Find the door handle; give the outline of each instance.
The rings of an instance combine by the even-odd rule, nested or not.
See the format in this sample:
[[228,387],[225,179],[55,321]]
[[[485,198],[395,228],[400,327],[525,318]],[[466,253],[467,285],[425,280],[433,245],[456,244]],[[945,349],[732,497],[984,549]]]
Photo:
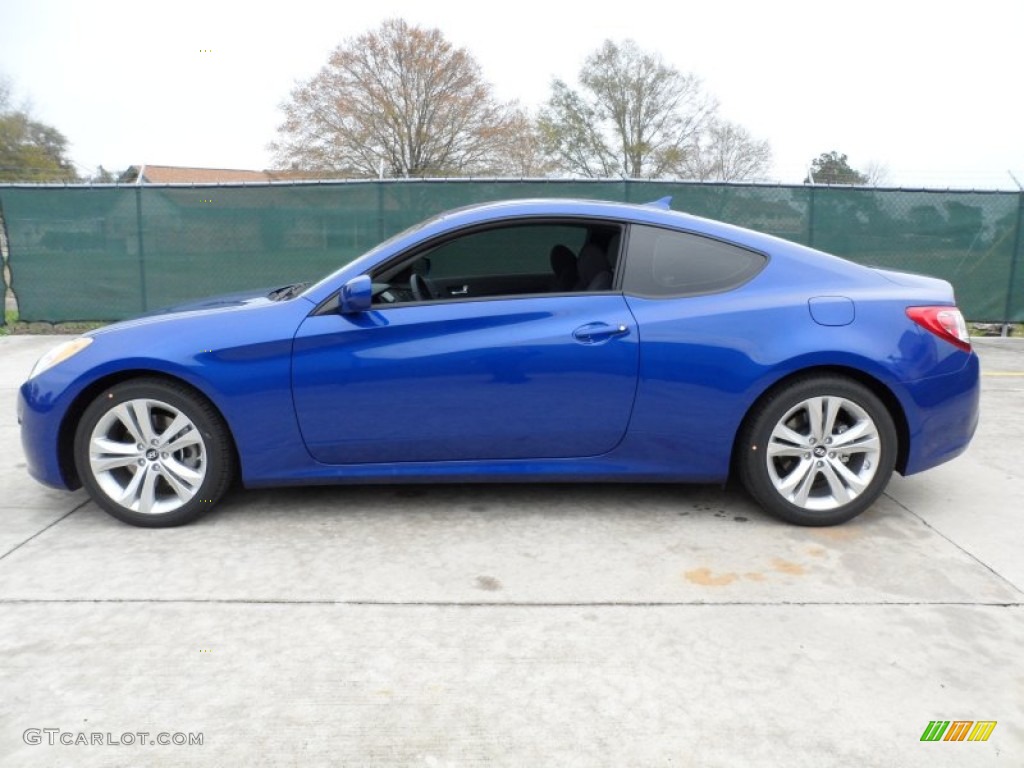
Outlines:
[[469,285],[464,285],[457,289],[451,287],[449,290],[450,295],[455,296],[467,295],[469,292]]
[[583,325],[573,331],[573,336],[579,343],[590,344],[600,343],[617,336],[622,336],[629,333],[629,328],[625,324],[611,325],[601,322],[596,322]]

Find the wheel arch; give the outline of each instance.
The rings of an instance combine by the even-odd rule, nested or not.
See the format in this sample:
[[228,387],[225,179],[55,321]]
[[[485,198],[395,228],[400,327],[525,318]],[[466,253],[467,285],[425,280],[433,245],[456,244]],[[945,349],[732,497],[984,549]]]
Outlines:
[[739,453],[739,442],[759,404],[781,389],[800,379],[808,378],[817,375],[839,375],[850,379],[866,387],[881,400],[892,418],[897,433],[897,445],[896,470],[902,473],[906,466],[910,445],[909,427],[903,407],[895,393],[881,380],[863,371],[852,367],[840,365],[817,365],[790,372],[770,385],[750,404],[735,434],[730,457],[730,474],[735,477],[737,457]]
[[59,428],[57,449],[60,472],[71,490],[79,488],[82,484],[75,466],[74,451],[75,431],[86,409],[103,390],[112,386],[136,379],[146,378],[163,380],[185,388],[208,403],[223,421],[229,438],[232,456],[236,467],[240,468],[240,456],[230,425],[223,412],[207,394],[185,379],[162,371],[146,369],[129,369],[108,374],[92,382],[80,391],[67,409]]

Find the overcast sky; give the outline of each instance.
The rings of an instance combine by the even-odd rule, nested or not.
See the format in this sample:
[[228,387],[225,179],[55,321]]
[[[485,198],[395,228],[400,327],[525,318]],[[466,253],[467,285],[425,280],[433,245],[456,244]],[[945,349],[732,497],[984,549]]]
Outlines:
[[892,185],[1016,189],[1009,170],[1024,184],[1024,0],[885,0],[662,2],[535,0],[494,3],[442,0],[375,0],[371,2],[135,0],[131,1],[0,0],[0,74],[10,78],[18,101],[29,99],[36,117],[55,126],[69,138],[71,156],[84,174],[100,164],[115,171],[139,163],[258,169],[272,166],[268,147],[281,120],[279,106],[296,82],[314,76],[335,46],[393,16],[440,29],[449,40],[473,53],[500,99],[516,99],[533,110],[547,98],[553,76],[573,82],[586,56],[607,39],[631,38],[682,71],[696,73],[720,103],[722,115],[770,142],[775,157],[773,180],[798,184],[814,156],[833,149],[847,154],[854,168],[883,163]]

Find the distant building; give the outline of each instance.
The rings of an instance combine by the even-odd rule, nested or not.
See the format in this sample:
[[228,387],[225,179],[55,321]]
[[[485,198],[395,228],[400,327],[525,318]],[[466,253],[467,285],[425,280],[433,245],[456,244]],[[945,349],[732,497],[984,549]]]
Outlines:
[[297,170],[260,170],[204,168],[144,164],[130,166],[118,179],[118,183],[127,184],[214,184],[259,183],[290,181],[303,181],[342,178],[341,174],[329,171],[325,172]]

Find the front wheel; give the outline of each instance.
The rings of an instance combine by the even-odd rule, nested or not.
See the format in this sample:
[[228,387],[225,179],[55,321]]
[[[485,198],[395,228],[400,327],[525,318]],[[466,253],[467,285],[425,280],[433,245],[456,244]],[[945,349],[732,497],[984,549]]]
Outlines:
[[74,454],[77,473],[94,501],[111,515],[127,523],[144,527],[167,527],[188,523],[208,511],[221,497],[231,482],[234,470],[233,453],[227,427],[217,410],[204,398],[178,383],[150,378],[126,381],[107,388],[86,408],[75,433]]
[[812,526],[835,525],[851,519],[870,507],[886,487],[893,471],[897,453],[897,436],[891,413],[873,392],[856,381],[837,376],[813,376],[795,380],[765,398],[751,412],[740,435],[737,460],[740,479],[753,497],[770,513],[791,523]]

